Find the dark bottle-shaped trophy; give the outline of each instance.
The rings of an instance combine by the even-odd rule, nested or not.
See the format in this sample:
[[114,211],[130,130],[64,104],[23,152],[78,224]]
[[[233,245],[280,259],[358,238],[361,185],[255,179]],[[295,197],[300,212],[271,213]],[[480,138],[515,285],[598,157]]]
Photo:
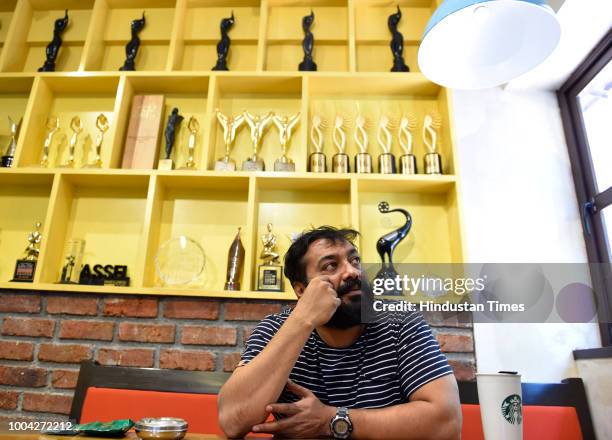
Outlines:
[[55,71],[55,64],[62,42],[61,37],[67,26],[69,21],[68,10],[65,11],[65,16],[56,20],[55,21],[52,41],[46,46],[46,59],[42,67],[37,70],[40,72],[51,72]]
[[303,61],[298,66],[299,71],[317,71],[317,64],[313,60],[312,54],[314,45],[314,37],[310,29],[314,21],[315,16],[313,11],[311,11],[311,14],[303,17],[302,22],[302,26],[304,33],[304,38],[302,44],[304,55]]
[[235,22],[233,11],[232,12],[231,17],[222,19],[220,25],[221,38],[217,45],[217,61],[215,65],[211,70],[220,71],[225,71],[229,70],[227,64],[227,59],[229,52],[231,41],[228,35],[229,30],[231,29]]
[[[405,223],[400,227],[386,234],[379,238],[376,244],[376,248],[382,262],[381,267],[375,277],[377,279],[395,279],[398,274],[393,265],[393,253],[398,244],[408,235],[412,225],[412,218],[409,212],[401,208],[389,209],[389,205],[386,201],[382,201],[378,205],[379,212],[385,214],[393,212],[401,212],[405,217]],[[402,290],[386,290],[386,294],[391,295],[402,295]]]
[[42,239],[42,235],[40,231],[41,223],[37,222],[35,225],[35,230],[28,235],[28,245],[25,250],[23,259],[17,260],[12,282],[33,282],[37,262],[40,250],[39,251],[39,246]]
[[12,167],[16,150],[17,144],[17,140],[21,126],[22,120],[21,118],[18,122],[13,121],[9,115],[9,121],[11,133],[11,138],[6,150],[6,154],[2,156],[0,166],[5,167]]
[[240,291],[240,281],[242,274],[245,255],[245,251],[240,238],[240,227],[238,231],[230,247],[228,254],[228,261],[226,277],[226,282],[224,288],[225,290],[234,291]]
[[170,170],[174,169],[174,163],[171,157],[172,150],[175,142],[176,130],[184,118],[179,112],[178,108],[174,108],[168,118],[167,125],[165,131],[165,158],[160,160],[158,166],[158,170]]
[[126,59],[123,66],[118,70],[123,71],[135,71],[135,61],[140,45],[140,39],[138,35],[144,28],[146,24],[145,14],[144,11],[141,19],[136,19],[131,22],[131,40],[127,44],[125,49],[126,55]]
[[391,51],[393,55],[393,67],[391,68],[391,72],[409,72],[409,68],[406,64],[403,57],[404,42],[402,34],[398,30],[398,25],[402,15],[399,6],[397,8],[397,13],[393,14],[388,17],[388,27],[392,34],[392,39],[390,43]]

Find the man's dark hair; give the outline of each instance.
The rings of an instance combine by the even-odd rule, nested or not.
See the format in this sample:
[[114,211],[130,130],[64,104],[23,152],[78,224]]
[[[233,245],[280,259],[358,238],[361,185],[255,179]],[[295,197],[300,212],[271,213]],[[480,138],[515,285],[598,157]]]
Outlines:
[[355,238],[359,235],[358,231],[348,228],[336,228],[332,226],[321,226],[303,232],[291,245],[285,255],[284,260],[284,274],[290,281],[292,286],[296,282],[307,284],[305,264],[303,260],[311,244],[316,241],[322,239],[330,241],[336,244],[346,242],[353,244],[355,246],[354,242]]

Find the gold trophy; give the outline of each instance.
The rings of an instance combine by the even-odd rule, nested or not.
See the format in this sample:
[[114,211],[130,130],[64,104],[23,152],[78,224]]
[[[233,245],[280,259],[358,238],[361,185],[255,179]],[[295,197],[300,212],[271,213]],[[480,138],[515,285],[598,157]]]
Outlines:
[[96,127],[99,132],[96,138],[96,156],[94,161],[86,165],[85,168],[102,168],[101,149],[106,131],[109,129],[109,122],[105,115],[102,113],[98,115],[96,122]]
[[188,122],[187,127],[189,131],[188,146],[188,158],[183,167],[179,168],[181,170],[192,170],[196,169],[196,164],[194,158],[195,149],[197,142],[197,137],[200,127],[198,120],[195,117],[191,116]]
[[246,109],[243,113],[245,119],[250,128],[253,153],[247,160],[242,163],[242,171],[265,171],[265,163],[257,154],[260,143],[267,126],[274,116],[274,115],[271,111],[265,116],[263,118],[258,115],[252,115]]
[[11,138],[8,146],[6,150],[6,154],[1,158],[0,167],[12,167],[16,150],[17,144],[17,138],[19,134],[21,126],[22,120],[21,118],[18,122],[14,122],[10,116],[8,118],[10,126],[11,134]]
[[338,151],[332,158],[332,172],[337,173],[346,173],[350,172],[349,157],[345,152],[346,146],[346,135],[344,131],[348,125],[347,118],[341,115],[336,115],[334,122],[334,128],[332,136],[335,145]]
[[323,152],[323,147],[324,139],[322,129],[326,127],[326,123],[322,117],[318,115],[313,115],[310,134],[311,141],[315,149],[315,152],[311,153],[309,157],[309,162],[308,171],[318,173],[327,171],[326,158]]
[[43,149],[43,155],[40,164],[43,167],[49,167],[49,158],[50,148],[55,134],[59,131],[60,127],[60,123],[59,118],[54,116],[50,116],[47,120],[46,126],[47,130],[47,135],[44,142]]
[[282,152],[282,156],[275,161],[274,167],[274,171],[295,171],[295,163],[287,155],[287,146],[290,140],[292,134],[292,130],[299,121],[300,117],[300,113],[299,112],[293,116],[279,116],[277,115],[273,116],[273,121],[277,128],[278,128]]
[[384,153],[378,156],[378,168],[380,174],[396,174],[396,167],[395,158],[391,151],[393,138],[390,129],[393,125],[390,119],[387,115],[382,115],[379,121],[377,139],[380,146]]
[[219,123],[223,128],[224,133],[223,137],[225,146],[225,153],[224,157],[216,161],[215,166],[215,170],[222,171],[236,171],[236,163],[230,156],[231,147],[235,139],[236,133],[238,129],[244,121],[244,115],[240,114],[235,117],[229,117],[221,113],[219,109],[216,109],[215,112]]
[[424,174],[442,174],[442,163],[440,154],[436,152],[437,140],[437,135],[436,130],[441,128],[441,117],[436,113],[432,112],[432,114],[426,114],[423,125],[423,141],[429,151],[424,157]]
[[39,249],[39,245],[42,239],[42,234],[40,233],[41,223],[37,222],[35,225],[35,231],[32,231],[28,236],[28,245],[25,250],[25,255],[22,259],[17,260],[13,278],[11,281],[18,282],[33,282],[37,262],[40,251]]
[[245,255],[245,250],[240,239],[240,232],[241,228],[238,228],[238,231],[230,247],[228,254],[228,261],[226,277],[226,282],[224,288],[225,290],[234,291],[240,290],[240,281],[242,274]]
[[277,238],[272,232],[272,223],[267,224],[267,233],[262,236],[263,249],[260,256],[264,263],[258,266],[258,274],[257,291],[283,291],[283,266],[279,264],[279,253],[275,250],[277,242]]
[[74,168],[75,159],[75,150],[78,140],[79,136],[83,130],[83,125],[81,120],[78,116],[74,116],[71,121],[70,126],[73,133],[70,139],[69,146],[69,156],[67,162],[59,166],[61,168]]
[[366,131],[369,126],[367,119],[360,113],[356,117],[355,123],[356,127],[354,134],[354,139],[360,150],[360,151],[355,157],[355,171],[358,173],[372,173],[372,160],[371,156],[368,152],[369,141],[367,131]]
[[412,131],[416,130],[417,126],[416,118],[410,114],[401,118],[398,131],[398,139],[404,153],[400,158],[400,174],[417,174],[417,165],[416,156],[412,154],[413,148],[413,138]]

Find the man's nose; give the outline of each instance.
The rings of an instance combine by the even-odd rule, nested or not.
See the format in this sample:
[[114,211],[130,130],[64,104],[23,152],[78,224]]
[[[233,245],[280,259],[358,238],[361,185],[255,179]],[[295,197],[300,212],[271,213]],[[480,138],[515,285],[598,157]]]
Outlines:
[[348,279],[355,278],[361,278],[361,268],[357,267],[348,261],[347,261],[343,264],[342,279],[343,281]]

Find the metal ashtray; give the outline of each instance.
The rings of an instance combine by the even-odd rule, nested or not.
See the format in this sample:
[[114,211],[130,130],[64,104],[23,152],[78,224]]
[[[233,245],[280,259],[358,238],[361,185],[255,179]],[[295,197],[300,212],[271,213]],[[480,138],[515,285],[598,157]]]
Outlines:
[[178,440],[183,438],[187,431],[188,425],[186,421],[180,418],[162,417],[160,418],[144,418],[138,421],[134,426],[136,434],[139,438],[145,440],[150,439],[173,440]]

